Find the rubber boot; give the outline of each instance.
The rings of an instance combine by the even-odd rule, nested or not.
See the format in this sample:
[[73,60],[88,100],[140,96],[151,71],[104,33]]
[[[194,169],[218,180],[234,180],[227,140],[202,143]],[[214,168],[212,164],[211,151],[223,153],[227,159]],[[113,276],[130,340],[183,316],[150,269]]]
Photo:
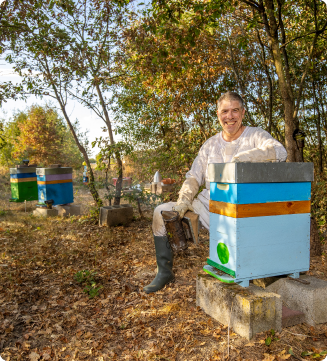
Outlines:
[[144,292],[148,293],[152,293],[157,291],[161,289],[168,283],[174,280],[174,274],[172,270],[173,264],[173,254],[167,237],[154,236],[154,240],[156,253],[157,267],[157,274],[153,281],[148,285],[143,288]]

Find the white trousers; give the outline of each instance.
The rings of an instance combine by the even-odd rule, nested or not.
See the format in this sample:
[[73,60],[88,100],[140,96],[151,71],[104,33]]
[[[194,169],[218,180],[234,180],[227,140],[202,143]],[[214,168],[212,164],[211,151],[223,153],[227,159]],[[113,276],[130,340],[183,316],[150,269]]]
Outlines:
[[[165,236],[166,232],[164,224],[161,213],[163,211],[171,211],[176,204],[176,202],[169,202],[160,205],[154,209],[153,220],[152,228],[154,236]],[[195,213],[199,215],[199,219],[204,227],[209,230],[209,211],[205,205],[198,199],[194,199],[192,204]]]

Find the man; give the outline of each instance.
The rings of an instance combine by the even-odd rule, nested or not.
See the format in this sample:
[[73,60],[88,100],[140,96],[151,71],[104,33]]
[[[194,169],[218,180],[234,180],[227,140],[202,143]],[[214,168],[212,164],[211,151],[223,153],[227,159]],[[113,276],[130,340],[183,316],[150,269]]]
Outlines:
[[[194,161],[190,170],[186,175],[186,179],[181,188],[177,202],[170,202],[159,206],[155,209],[152,226],[154,237],[158,270],[156,277],[150,284],[143,288],[146,293],[156,292],[174,279],[174,274],[172,270],[173,262],[173,254],[168,241],[161,212],[174,210],[178,212],[181,219],[188,210],[194,211],[198,215],[203,226],[209,230],[209,196],[210,184],[207,178],[207,172],[208,164],[213,163],[242,162],[252,162],[285,161],[287,156],[285,148],[267,132],[260,128],[243,126],[242,121],[245,114],[243,99],[236,92],[227,92],[220,97],[217,102],[217,115],[223,131],[208,139],[203,145]],[[206,188],[194,199],[199,189],[204,183]]]

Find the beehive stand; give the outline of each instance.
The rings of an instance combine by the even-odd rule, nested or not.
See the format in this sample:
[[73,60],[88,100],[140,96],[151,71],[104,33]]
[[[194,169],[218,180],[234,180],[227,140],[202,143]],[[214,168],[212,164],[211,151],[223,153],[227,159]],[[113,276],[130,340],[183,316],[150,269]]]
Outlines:
[[10,168],[10,175],[11,191],[12,197],[9,202],[22,202],[27,201],[38,200],[37,178],[36,173],[36,167],[31,167],[25,166],[27,167]]
[[72,203],[74,201],[73,194],[72,171],[72,167],[59,167],[57,168],[38,168],[36,172],[37,176],[38,196],[39,204],[44,204],[45,201],[50,200],[54,201],[53,205],[59,205]]
[[272,276],[283,275],[289,275],[294,278],[298,278],[300,272],[309,270],[310,254],[310,213],[311,183],[313,179],[313,163],[221,163],[208,165],[208,177],[210,182],[210,242],[209,257],[203,271],[226,283],[237,283],[244,287],[248,287],[250,280]]

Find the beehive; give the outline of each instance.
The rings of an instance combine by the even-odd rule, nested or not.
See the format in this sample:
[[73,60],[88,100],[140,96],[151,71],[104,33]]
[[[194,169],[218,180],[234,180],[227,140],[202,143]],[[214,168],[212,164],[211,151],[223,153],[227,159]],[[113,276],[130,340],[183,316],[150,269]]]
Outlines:
[[10,168],[10,176],[11,190],[12,198],[9,200],[12,202],[22,202],[27,201],[38,200],[37,178],[36,173],[36,167],[21,166],[18,168]]
[[310,252],[310,213],[311,183],[313,179],[313,163],[227,163],[225,164],[209,164],[208,169],[208,175],[210,182],[210,245],[208,263],[204,268],[206,272],[225,282],[236,282],[244,286],[248,286],[249,280],[271,276],[291,274],[296,278],[300,272],[309,270]]
[[37,175],[38,199],[40,204],[43,204],[45,201],[52,200],[54,201],[53,205],[68,204],[74,202],[73,194],[72,171],[71,167],[53,167],[48,168],[38,168],[36,173]]

